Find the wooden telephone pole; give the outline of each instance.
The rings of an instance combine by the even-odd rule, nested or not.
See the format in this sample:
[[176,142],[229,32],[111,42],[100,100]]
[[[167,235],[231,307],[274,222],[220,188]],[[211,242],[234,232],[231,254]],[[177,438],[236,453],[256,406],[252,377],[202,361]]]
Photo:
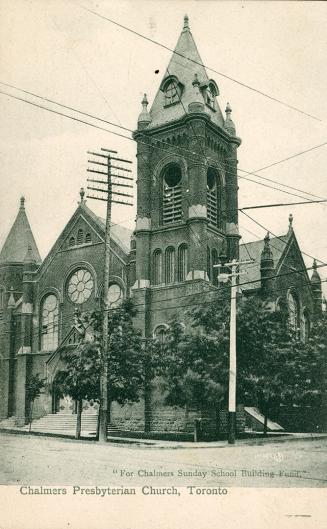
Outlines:
[[234,258],[230,263],[214,265],[216,268],[225,267],[230,268],[230,273],[222,273],[218,274],[218,280],[222,282],[226,282],[231,278],[231,297],[230,320],[230,338],[229,361],[229,385],[228,414],[228,444],[235,444],[236,434],[236,384],[237,366],[236,327],[236,307],[237,285],[237,277],[247,272],[237,272],[239,265],[244,265],[252,263],[254,260],[242,261],[238,261]]
[[111,231],[112,203],[132,206],[132,203],[123,201],[118,197],[133,197],[133,195],[121,192],[119,188],[133,188],[131,184],[122,183],[113,179],[120,179],[132,181],[131,177],[119,174],[115,174],[112,170],[121,171],[131,173],[131,170],[119,165],[112,165],[118,162],[121,164],[129,163],[131,165],[132,161],[112,156],[112,154],[117,154],[117,151],[101,148],[102,153],[90,152],[87,153],[107,160],[104,162],[93,160],[87,162],[105,167],[105,170],[101,171],[93,169],[87,169],[88,172],[95,173],[101,175],[106,178],[101,180],[95,179],[86,179],[93,183],[101,184],[105,187],[96,187],[88,185],[87,189],[99,192],[106,195],[105,197],[101,196],[88,195],[88,198],[105,201],[107,205],[106,212],[105,239],[104,273],[102,306],[103,314],[100,386],[99,432],[99,442],[103,443],[107,442],[108,415],[108,370],[110,367],[110,349],[109,328],[108,315],[109,317],[110,303],[108,297],[110,274]]

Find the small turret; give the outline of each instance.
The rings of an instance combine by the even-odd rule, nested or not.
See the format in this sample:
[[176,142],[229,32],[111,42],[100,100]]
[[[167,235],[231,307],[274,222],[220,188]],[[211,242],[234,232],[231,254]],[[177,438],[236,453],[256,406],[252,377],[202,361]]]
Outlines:
[[318,316],[321,313],[322,309],[322,294],[321,279],[319,274],[317,270],[317,264],[316,259],[314,259],[313,264],[313,272],[311,278],[311,283],[313,294],[314,300],[315,312]]
[[293,218],[294,220],[292,213],[289,215],[289,219],[288,234],[286,234],[290,237],[293,233]]
[[193,87],[193,93],[192,100],[189,104],[188,106],[188,110],[191,114],[192,113],[204,112],[204,100],[202,95],[200,91],[200,82],[196,73],[194,76],[194,78],[192,83]]
[[234,123],[232,119],[231,118],[232,109],[229,103],[227,103],[225,111],[226,115],[226,119],[225,121],[224,128],[230,135],[235,136],[236,136],[236,128]]
[[261,276],[261,284],[262,292],[266,295],[272,294],[274,290],[275,276],[275,270],[274,265],[273,254],[270,245],[270,236],[268,231],[264,239],[264,247],[261,254],[260,270]]
[[151,121],[151,117],[147,109],[148,103],[147,96],[145,93],[144,96],[141,103],[142,103],[142,110],[138,118],[138,127],[139,129],[143,129],[148,126]]

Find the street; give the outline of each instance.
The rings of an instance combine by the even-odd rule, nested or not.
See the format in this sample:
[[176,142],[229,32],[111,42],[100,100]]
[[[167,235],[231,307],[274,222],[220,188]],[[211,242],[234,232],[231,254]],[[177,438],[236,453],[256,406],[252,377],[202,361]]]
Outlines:
[[254,444],[242,444],[230,446],[198,448],[194,447],[180,448],[161,448],[153,446],[123,445],[100,445],[94,442],[0,433],[0,484],[5,485],[82,485],[114,487],[172,486],[231,487],[325,487],[327,483],[327,438]]

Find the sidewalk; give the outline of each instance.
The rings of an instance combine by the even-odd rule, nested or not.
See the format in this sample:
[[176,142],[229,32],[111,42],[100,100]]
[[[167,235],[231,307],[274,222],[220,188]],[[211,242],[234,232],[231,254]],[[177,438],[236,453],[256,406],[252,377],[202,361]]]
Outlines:
[[[147,439],[143,439],[113,436],[107,436],[108,445],[125,445],[138,447],[162,449],[175,449],[232,448],[233,446],[228,444],[227,440],[200,442],[170,441]],[[235,444],[238,446],[249,446],[276,443],[280,443],[292,441],[311,441],[319,439],[327,439],[327,433],[276,433],[266,437],[258,437],[242,439],[237,439]],[[14,427],[6,428],[0,427],[0,433],[40,436],[50,438],[60,438],[75,441],[74,436],[62,433],[42,432],[30,432],[25,428]],[[93,436],[81,436],[79,442],[96,442]]]

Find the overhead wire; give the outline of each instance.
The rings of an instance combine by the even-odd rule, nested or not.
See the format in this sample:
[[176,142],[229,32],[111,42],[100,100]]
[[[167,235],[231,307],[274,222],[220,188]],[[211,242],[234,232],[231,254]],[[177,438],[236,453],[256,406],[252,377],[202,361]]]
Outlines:
[[[90,118],[110,125],[132,133],[136,132],[125,126],[116,123],[64,104],[21,88],[11,84],[0,81],[0,84],[58,106],[72,111]],[[253,171],[248,171],[238,167],[238,171],[246,174],[255,176],[259,178],[296,191],[306,195],[325,200],[325,198],[320,196],[280,182],[257,174],[256,173],[268,167],[282,163],[286,161],[327,145],[327,141],[323,143],[309,148],[257,170]],[[68,118],[99,129],[128,140],[135,142],[133,138],[116,132],[73,117],[67,114],[61,113],[44,106],[6,92],[0,91],[1,94],[27,103],[37,107],[60,115]],[[156,148],[170,153],[176,149],[186,152],[193,155],[199,154],[180,145],[172,145],[168,142],[161,139]],[[273,189],[286,194],[307,200],[310,200],[306,197],[285,191],[281,189],[257,181],[244,176],[238,175],[238,179],[243,179],[259,185]],[[218,161],[207,153],[204,156],[208,165],[208,160]],[[228,166],[228,163],[222,160],[218,160],[219,164]],[[140,135],[148,138],[143,131],[137,131]],[[148,144],[138,139],[139,143],[148,145]],[[162,145],[168,146],[170,149],[165,149]]]
[[165,49],[187,60],[192,63],[199,65],[233,82],[248,89],[269,99],[315,120],[322,121],[321,119],[292,105],[266,93],[247,84],[232,77],[189,57],[151,38],[146,36],[141,33],[97,12],[76,3],[80,8],[121,28],[139,37]]

